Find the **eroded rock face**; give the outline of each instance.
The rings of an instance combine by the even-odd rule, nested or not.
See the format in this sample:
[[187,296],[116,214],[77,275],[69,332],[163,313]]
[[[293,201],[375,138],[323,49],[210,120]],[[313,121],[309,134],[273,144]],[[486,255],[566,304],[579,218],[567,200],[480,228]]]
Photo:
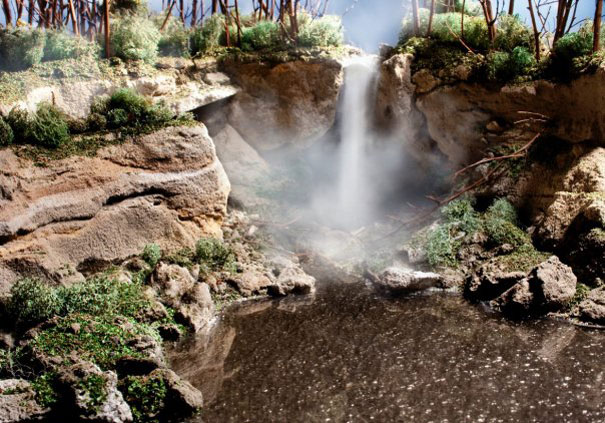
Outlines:
[[0,290],[5,292],[19,275],[32,274],[58,283],[82,279],[82,272],[93,271],[99,266],[120,262],[139,253],[146,244],[155,242],[167,250],[193,246],[201,236],[221,236],[220,226],[225,215],[230,185],[204,125],[169,128],[114,146],[101,149],[95,158],[78,157],[52,162],[45,168],[33,167],[30,162],[19,159],[8,149],[0,151],[0,185],[6,194],[0,200],[0,273],[3,277]]
[[605,324],[605,289],[598,289],[590,292],[587,298],[581,302],[579,307],[580,317],[585,320],[592,321],[601,324]]
[[8,379],[6,380],[0,380],[0,422],[5,423],[12,423],[41,420],[47,415],[50,410],[43,407],[36,402],[35,397],[36,395],[30,383],[24,380],[16,379]]
[[496,117],[508,126],[523,118],[518,111],[539,113],[552,119],[553,124],[549,126],[548,133],[571,143],[577,143],[591,140],[601,144],[605,138],[605,96],[601,87],[605,86],[605,68],[600,68],[593,74],[584,75],[568,84],[556,84],[542,80],[520,85],[495,88],[480,84],[462,82],[455,85],[440,87],[418,98],[417,105],[425,116],[430,134],[453,164],[458,165],[478,158],[485,145],[483,128]]
[[343,67],[338,61],[330,59],[308,61],[294,61],[275,65],[254,63],[225,63],[225,71],[242,90],[232,100],[229,112],[229,122],[239,133],[244,134],[246,141],[257,150],[270,150],[285,146],[307,147],[329,130],[334,124],[339,93],[343,80]]

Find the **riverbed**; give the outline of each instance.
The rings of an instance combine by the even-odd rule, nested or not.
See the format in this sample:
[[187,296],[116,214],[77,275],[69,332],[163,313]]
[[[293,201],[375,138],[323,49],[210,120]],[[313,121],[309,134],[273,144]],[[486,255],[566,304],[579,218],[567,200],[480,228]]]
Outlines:
[[514,322],[493,313],[483,306],[469,304],[458,293],[432,292],[395,298],[383,296],[362,283],[346,284],[323,281],[314,296],[253,301],[235,305],[225,311],[211,333],[183,342],[171,354],[175,370],[203,391],[206,404],[204,411],[191,422],[495,422],[588,422],[605,421],[605,333],[573,326],[566,322],[549,319]]

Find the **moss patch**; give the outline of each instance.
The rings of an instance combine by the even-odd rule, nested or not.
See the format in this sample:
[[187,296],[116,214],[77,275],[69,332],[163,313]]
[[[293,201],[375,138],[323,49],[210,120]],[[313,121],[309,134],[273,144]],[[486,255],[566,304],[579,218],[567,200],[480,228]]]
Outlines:
[[159,421],[160,414],[164,407],[164,403],[167,393],[167,388],[164,380],[158,377],[130,376],[123,379],[120,383],[119,388],[128,404],[130,405],[135,423],[148,422],[155,422]]

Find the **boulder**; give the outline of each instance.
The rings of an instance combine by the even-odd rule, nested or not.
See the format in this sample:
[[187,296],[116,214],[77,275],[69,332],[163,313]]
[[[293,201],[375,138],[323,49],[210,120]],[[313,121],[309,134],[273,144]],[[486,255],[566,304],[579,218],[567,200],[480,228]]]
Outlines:
[[167,369],[158,369],[151,373],[150,377],[154,378],[159,378],[163,380],[167,389],[165,403],[163,413],[171,418],[181,416],[189,416],[200,410],[203,406],[203,398],[202,393],[187,381],[180,378],[174,371]]
[[192,127],[173,127],[101,149],[95,157],[75,157],[51,162],[45,167],[35,167],[30,162],[18,158],[8,149],[0,151],[0,191],[6,192],[0,200],[0,275],[5,276],[0,284],[0,294],[8,289],[13,281],[21,275],[27,274],[58,282],[80,281],[83,274],[139,254],[147,243],[157,242],[163,249],[172,250],[192,246],[202,236],[220,236],[230,188],[229,182],[204,125]]
[[316,289],[316,282],[315,278],[305,273],[298,263],[285,256],[275,256],[270,259],[269,264],[276,278],[275,284],[269,287],[268,291],[270,295],[278,296],[282,296],[290,294],[313,294]]
[[136,355],[123,357],[118,360],[116,364],[116,370],[121,375],[144,375],[149,373],[158,368],[166,366],[166,362],[161,344],[153,337],[146,335],[138,335],[128,341],[128,346],[137,353]]
[[543,262],[531,271],[529,275],[530,284],[535,292],[539,293],[540,300],[549,311],[556,311],[568,305],[576,293],[576,289],[577,279],[570,267],[564,264],[555,256],[551,256],[549,259]]
[[605,324],[605,289],[597,289],[590,292],[587,298],[582,301],[579,306],[580,319],[590,321],[600,324]]
[[164,263],[159,263],[151,277],[151,283],[163,303],[171,307],[176,311],[175,318],[192,329],[197,332],[207,327],[207,326],[214,316],[215,310],[214,304],[212,300],[208,284],[197,281],[186,268],[181,267],[177,265],[171,265]]
[[133,418],[131,410],[117,387],[118,379],[116,373],[109,371],[103,372],[94,364],[87,362],[80,362],[66,368],[62,368],[59,372],[59,381],[65,394],[65,398],[73,408],[77,421],[101,423],[116,423],[131,422]]
[[48,414],[50,410],[41,406],[35,399],[36,394],[30,383],[24,380],[16,379],[8,379],[6,380],[0,380],[0,423],[17,423],[41,420]]
[[470,299],[478,301],[489,301],[499,296],[526,277],[526,273],[515,271],[511,272],[501,268],[500,263],[498,259],[493,259],[482,265],[468,276],[465,286],[465,295]]
[[297,60],[279,64],[257,63],[243,63],[233,60],[223,62],[224,70],[241,89],[231,101],[228,121],[239,133],[244,134],[247,142],[254,148],[260,151],[271,150],[284,146],[307,147],[326,133],[334,125],[340,90],[343,80],[343,65],[334,59],[315,59],[307,61]]
[[424,290],[430,288],[438,286],[441,280],[441,276],[435,273],[415,271],[411,269],[399,267],[389,267],[382,272],[375,281],[375,285],[379,288],[395,294]]

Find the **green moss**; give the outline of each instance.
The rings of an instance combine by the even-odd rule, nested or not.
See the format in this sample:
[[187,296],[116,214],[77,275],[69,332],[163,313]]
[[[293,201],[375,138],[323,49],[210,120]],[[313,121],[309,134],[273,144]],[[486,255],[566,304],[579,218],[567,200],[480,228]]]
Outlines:
[[87,406],[89,410],[97,410],[107,399],[106,380],[104,376],[102,375],[93,374],[77,382],[77,388],[85,393],[87,397]]
[[46,31],[46,40],[43,57],[42,61],[54,61],[68,59],[77,59],[86,56],[97,58],[100,52],[99,44],[88,41],[85,37],[77,37],[65,31],[51,31]]
[[460,246],[459,242],[454,240],[450,232],[450,225],[440,225],[428,235],[426,247],[425,246],[428,262],[433,268],[442,267],[456,267],[458,263],[456,258],[456,254]]
[[507,272],[520,271],[527,272],[541,263],[550,257],[550,254],[538,251],[531,244],[524,244],[512,253],[510,254],[498,257],[498,260],[503,269]]
[[588,286],[582,283],[578,282],[576,286],[576,292],[574,296],[570,301],[569,306],[569,308],[572,308],[580,304],[583,300],[587,298],[591,290],[592,289]]
[[[103,370],[115,369],[116,362],[123,357],[143,358],[142,354],[130,345],[140,335],[150,336],[160,341],[161,339],[157,331],[148,325],[140,323],[133,319],[113,316],[95,316],[84,314],[73,314],[58,320],[56,325],[43,330],[34,338],[29,347],[34,349],[48,356],[60,358],[64,361],[69,359],[70,354],[75,353],[80,358],[98,365]],[[74,325],[80,325],[80,330],[76,331],[72,330]]]
[[531,244],[531,240],[525,232],[514,224],[503,219],[488,216],[484,222],[484,226],[490,245],[495,246],[499,246],[505,244],[509,244],[516,248],[520,247],[527,244]]
[[589,238],[602,242],[605,242],[605,230],[601,228],[593,228],[589,233]]
[[242,50],[249,51],[261,50],[274,48],[280,45],[281,40],[280,33],[280,29],[277,23],[269,21],[262,21],[249,28],[244,28],[242,35]]
[[204,24],[195,28],[191,35],[190,41],[191,53],[193,56],[206,54],[220,47],[220,42],[224,29],[225,24],[223,15],[215,14],[206,20]]
[[340,16],[330,15],[326,15],[312,20],[306,13],[299,16],[299,24],[298,45],[305,47],[337,47],[343,45],[344,37],[342,22]]
[[479,227],[480,223],[479,214],[474,209],[472,200],[468,198],[464,198],[455,200],[450,203],[441,209],[441,213],[447,224],[455,226],[460,230],[468,234],[474,233]]
[[237,290],[233,288],[228,286],[221,292],[212,291],[211,294],[213,302],[217,311],[221,311],[227,307],[231,304],[243,298],[241,294]]
[[162,256],[162,252],[160,247],[156,244],[149,244],[144,247],[141,257],[151,268],[155,268]]
[[46,39],[45,33],[41,30],[37,29],[28,29],[22,28],[12,29],[0,29],[0,69],[8,71],[16,71],[26,69],[41,62],[43,55]]
[[11,110],[6,118],[6,122],[10,125],[12,129],[17,143],[22,143],[26,142],[30,125],[30,118],[29,114],[26,110],[16,107]]
[[116,56],[124,60],[140,60],[149,63],[154,63],[158,55],[158,44],[161,38],[161,34],[153,22],[146,17],[138,15],[131,16],[126,16],[114,20],[111,35],[111,44],[112,50]]
[[193,266],[195,258],[195,253],[189,248],[183,248],[172,253],[168,255],[164,258],[165,261],[172,264],[176,264],[182,267],[190,268]]
[[166,399],[167,389],[165,382],[162,378],[146,376],[129,376],[120,381],[119,388],[131,409],[135,423],[150,422],[157,422],[164,407],[164,403]]
[[499,219],[507,221],[516,225],[518,224],[518,215],[516,210],[514,206],[505,198],[497,198],[487,210],[487,217],[492,218]]
[[36,401],[43,407],[51,407],[57,404],[59,398],[57,392],[56,385],[57,375],[53,372],[46,372],[34,379],[31,383],[36,395]]

